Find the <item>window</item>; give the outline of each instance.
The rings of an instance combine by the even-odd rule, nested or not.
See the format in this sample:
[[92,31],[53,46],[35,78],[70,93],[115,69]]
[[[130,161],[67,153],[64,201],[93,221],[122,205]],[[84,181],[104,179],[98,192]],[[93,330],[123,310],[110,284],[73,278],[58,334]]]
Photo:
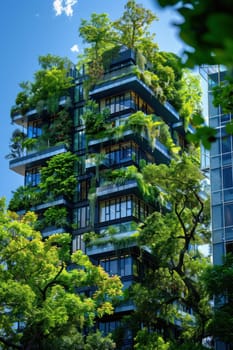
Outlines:
[[75,222],[77,223],[79,229],[88,227],[90,223],[90,213],[89,206],[87,206],[83,207],[77,208],[74,214],[75,218]]
[[223,220],[222,209],[222,205],[217,205],[212,207],[212,219],[213,229],[215,229],[223,227]]
[[131,206],[131,196],[124,196],[120,197],[109,200],[104,201],[100,203],[100,222],[103,222],[111,220],[119,219],[127,216],[131,216],[132,215]]
[[27,134],[28,138],[36,138],[40,136],[41,136],[42,132],[42,128],[41,121],[39,120],[33,120],[35,121],[30,121],[28,125]]
[[123,163],[128,161],[133,160],[138,162],[140,158],[140,155],[142,159],[142,155],[138,148],[136,144],[135,144],[131,142],[127,143],[119,144],[116,148],[116,146],[108,148],[106,151],[106,155],[111,165],[112,164],[116,164]]
[[81,84],[77,85],[75,87],[75,102],[78,102],[83,101],[84,97],[83,89],[83,85]]
[[101,332],[105,335],[110,334],[108,333],[112,332],[120,326],[120,321],[118,320],[113,321],[115,320],[108,322],[100,322],[99,324],[99,328]]
[[222,114],[221,117],[221,124],[223,124],[229,121],[230,121],[231,117],[231,116],[230,112],[229,114]]
[[33,168],[26,170],[25,177],[25,185],[28,186],[37,186],[40,182],[40,168],[36,167],[34,168]]
[[229,204],[224,205],[224,212],[225,226],[233,226],[233,203]]
[[82,114],[83,116],[83,107],[78,107],[80,108],[76,108],[74,112],[74,125],[75,127],[83,125]]
[[144,202],[140,200],[136,197],[132,195],[126,195],[128,196],[123,196],[109,200],[107,200],[100,202],[100,207],[99,218],[100,222],[105,222],[110,220],[114,220],[131,216],[134,216],[140,220],[144,220],[147,215],[148,217],[149,211],[149,207]]
[[84,149],[86,146],[85,134],[84,131],[79,131],[75,133],[74,138],[74,150],[76,151]]
[[85,156],[79,156],[77,161],[75,163],[75,173],[76,177],[77,175],[81,175],[85,174],[86,169],[85,164]]
[[231,137],[229,136],[224,136],[222,139],[221,146],[222,144],[222,153],[226,153],[231,152]]
[[230,253],[233,254],[233,242],[231,241],[232,242],[227,242],[226,245],[226,254]]
[[87,180],[82,180],[84,181],[80,181],[78,182],[77,195],[77,200],[83,201],[81,200],[87,200],[88,194],[89,184]]
[[108,108],[109,108],[111,114],[122,111],[122,110],[126,109],[125,102],[124,104],[125,98],[125,96],[123,95],[118,95],[106,99],[105,102],[105,107]]
[[116,257],[110,258],[106,258],[99,261],[99,263],[104,269],[107,272],[111,275],[118,275],[122,277],[124,276],[128,276],[132,275],[133,267],[132,269],[133,263],[133,258],[130,256],[122,256],[118,258]]
[[86,251],[85,250],[85,245],[82,238],[82,235],[78,235],[74,237],[72,243],[72,251],[74,252],[78,250]]
[[226,188],[233,187],[232,171],[232,167],[226,167],[224,168],[223,169],[223,187]]

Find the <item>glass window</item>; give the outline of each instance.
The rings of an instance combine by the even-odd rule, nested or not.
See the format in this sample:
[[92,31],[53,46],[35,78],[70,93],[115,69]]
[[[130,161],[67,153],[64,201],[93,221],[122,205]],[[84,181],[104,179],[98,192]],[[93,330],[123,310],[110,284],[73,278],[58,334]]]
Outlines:
[[226,245],[226,253],[230,253],[233,254],[233,242],[231,241],[232,242],[227,242]]
[[83,90],[83,85],[81,84],[77,85],[75,87],[75,102],[83,101],[84,97]]
[[40,182],[40,168],[34,167],[36,168],[33,168],[26,170],[25,179],[25,185],[28,186],[37,186]]
[[78,185],[77,186],[77,200],[87,200],[88,196],[89,182],[86,180],[82,180],[84,181],[79,181]]
[[76,132],[74,136],[74,150],[76,151],[84,149],[86,146],[85,134],[84,131],[78,131],[80,132]]
[[78,250],[86,251],[85,250],[85,243],[83,242],[82,235],[78,235],[74,237],[72,241],[72,251],[74,252]]
[[77,208],[76,211],[75,215],[77,224],[79,229],[81,228],[85,228],[89,226],[90,222],[90,213],[89,206],[84,206],[86,207]]
[[226,153],[222,155],[222,165],[225,166],[231,164],[232,160],[232,153]]
[[222,201],[222,191],[216,191],[218,192],[213,192],[211,196],[212,201],[212,205],[220,204]]
[[223,168],[223,187],[226,188],[231,187],[233,186],[232,171],[232,167],[227,167]]
[[220,190],[222,186],[221,185],[221,174],[220,169],[213,169],[211,172],[211,190],[214,191]]
[[231,201],[233,201],[233,188],[229,188],[225,190],[224,191],[224,202]]
[[222,139],[221,146],[222,144],[222,153],[226,153],[231,152],[231,137],[229,136],[224,136]]
[[132,257],[128,256],[122,256],[118,258],[114,257],[115,258],[106,258],[99,261],[99,263],[104,269],[107,272],[111,275],[128,276],[132,275]]
[[218,138],[216,141],[211,144],[211,154],[212,156],[220,154],[220,142]]
[[130,216],[134,215],[136,217],[143,220],[148,214],[149,210],[147,205],[145,203],[134,196],[127,195],[129,196],[123,196],[109,200],[104,201],[100,202],[100,206],[99,218],[100,222],[104,222],[109,220],[113,220]]
[[225,226],[233,226],[233,203],[229,204],[224,205],[224,212]]
[[222,114],[221,117],[221,123],[223,124],[229,121],[230,121],[231,117],[231,116],[230,112],[229,114]]
[[28,138],[36,138],[42,135],[42,125],[40,120],[37,120],[29,122],[28,126],[27,133]]
[[223,263],[222,259],[224,255],[224,244],[222,243],[216,243],[218,244],[213,244],[213,263],[218,265]]
[[212,219],[213,229],[214,229],[218,228],[223,227],[223,222],[222,207],[221,205],[217,205],[212,207]]
[[220,117],[216,116],[209,119],[209,126],[214,128],[218,126],[219,126],[219,118]]
[[76,108],[74,111],[74,125],[75,127],[83,125],[82,114],[83,116],[83,107],[79,107],[80,108]]

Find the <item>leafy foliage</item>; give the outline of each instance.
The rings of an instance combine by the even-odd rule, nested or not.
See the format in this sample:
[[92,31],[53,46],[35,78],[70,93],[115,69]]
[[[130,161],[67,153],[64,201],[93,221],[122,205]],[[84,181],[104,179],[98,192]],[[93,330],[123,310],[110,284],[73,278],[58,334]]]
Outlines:
[[157,19],[156,15],[149,10],[145,9],[142,5],[138,4],[133,0],[129,0],[124,7],[125,11],[121,17],[113,23],[113,27],[117,30],[119,37],[119,41],[120,45],[124,45],[129,48],[134,49],[139,49],[143,53],[148,52],[148,48],[145,47],[149,44],[149,49],[157,49],[157,46],[154,42],[154,35],[151,35],[149,31],[150,25]]
[[225,258],[222,265],[211,266],[207,269],[203,275],[203,279],[208,292],[211,298],[215,298],[215,303],[214,316],[211,322],[210,326],[210,330],[214,337],[219,339],[224,342],[231,343],[233,342],[233,334],[232,330],[233,324],[233,287],[232,283],[233,271],[233,259],[232,254],[228,254]]
[[107,119],[109,115],[110,114],[108,109],[107,108],[102,111],[99,110],[99,106],[98,105],[95,101],[91,100],[90,100],[86,103],[85,107],[85,111],[82,117],[84,121],[86,129],[85,131],[88,136],[91,137],[95,137],[96,134],[100,134],[100,132],[108,130]]
[[176,0],[158,0],[159,4],[164,7],[167,6],[173,6],[183,19],[179,24],[175,24],[180,28],[180,37],[188,47],[185,52],[188,58],[187,65],[210,64],[217,64],[232,65],[232,50],[233,44],[231,23],[233,18],[231,2],[227,0],[224,0],[220,3],[216,0],[201,1],[189,0],[180,1]]
[[[158,189],[160,193],[159,197],[161,210],[149,216],[139,231],[139,244],[149,247],[152,254],[151,266],[148,266],[144,280],[141,284],[136,284],[132,290],[132,295],[137,306],[136,316],[138,321],[143,323],[146,328],[163,334],[164,346],[168,340],[172,344],[182,344],[189,341],[194,346],[201,343],[208,334],[208,325],[211,313],[208,296],[200,279],[201,272],[208,264],[208,259],[204,258],[198,250],[197,245],[208,242],[210,234],[208,210],[205,210],[205,200],[201,194],[201,182],[202,176],[197,165],[185,155],[178,162],[173,160],[169,166],[163,164],[159,165],[149,164],[143,170],[144,180]],[[175,336],[174,330],[177,318],[179,320],[181,328]],[[192,314],[188,313],[192,309]]]
[[47,162],[47,166],[41,168],[41,181],[39,185],[40,190],[45,196],[49,196],[48,199],[55,199],[59,196],[63,196],[72,200],[76,184],[76,178],[74,174],[74,164],[76,159],[77,159],[75,155],[70,152],[66,152],[53,157]]
[[[70,255],[70,238],[69,234],[54,235],[43,241],[40,233],[33,229],[36,218],[34,213],[28,212],[25,216],[20,218],[15,213],[5,212],[3,201],[1,201],[0,222],[0,259],[1,263],[0,276],[0,305],[1,313],[0,326],[1,330],[0,341],[2,349],[37,349],[50,349],[55,344],[59,344],[60,349],[75,349],[79,346],[78,339],[84,341],[82,334],[85,327],[93,327],[96,318],[113,312],[113,300],[121,295],[121,282],[117,276],[109,277],[101,267],[92,265],[88,258],[80,250]],[[108,344],[105,348],[110,349],[114,348],[110,339],[102,340],[99,333],[90,336],[85,345],[84,349],[93,349],[93,340],[98,341],[98,349],[102,349],[103,344]],[[92,288],[93,293],[89,296],[82,292],[84,287]],[[67,269],[72,262],[73,269]],[[22,327],[17,327],[18,322]]]
[[[233,33],[231,24],[233,19],[232,5],[230,1],[224,0],[220,2],[217,0],[208,0],[204,2],[200,0],[185,0],[181,1],[177,0],[157,0],[161,7],[172,6],[183,19],[174,25],[178,26],[180,31],[179,36],[187,46],[184,53],[186,58],[184,64],[189,67],[193,67],[199,65],[224,65],[229,73],[226,77],[226,81],[213,89],[214,100],[213,102],[216,106],[221,105],[224,112],[232,112],[232,89],[233,91],[232,75],[233,59],[232,61],[233,41]],[[205,148],[210,149],[212,142],[216,141],[214,128],[206,126],[199,125],[197,134],[195,136],[196,142],[202,142]],[[228,132],[232,135],[232,128],[228,127]]]
[[48,54],[47,56],[39,56],[39,63],[43,69],[37,71],[34,76],[34,82],[22,82],[20,85],[22,91],[20,91],[16,98],[16,106],[12,110],[12,114],[14,110],[19,110],[23,116],[30,108],[34,108],[38,106],[38,109],[41,110],[45,107],[50,111],[55,112],[58,108],[58,104],[60,97],[69,95],[69,90],[73,84],[72,78],[67,75],[67,72],[71,66],[71,63],[68,59]]

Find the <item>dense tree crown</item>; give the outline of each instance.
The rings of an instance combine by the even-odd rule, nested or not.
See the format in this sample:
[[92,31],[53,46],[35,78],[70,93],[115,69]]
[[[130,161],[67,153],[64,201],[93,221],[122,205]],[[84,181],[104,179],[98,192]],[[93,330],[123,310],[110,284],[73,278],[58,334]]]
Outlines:
[[[228,73],[224,82],[212,89],[214,97],[213,103],[217,108],[220,104],[225,113],[232,112],[232,108],[233,102],[232,98],[233,84],[232,78],[233,60],[232,56],[233,48],[233,30],[231,24],[233,20],[233,9],[231,1],[227,0],[220,1],[216,0],[208,0],[204,1],[200,0],[157,0],[162,7],[171,6],[178,12],[183,20],[175,24],[180,29],[180,37],[186,45],[184,53],[185,60],[184,65],[191,67],[197,66],[216,65],[220,66],[224,65]],[[213,127],[206,127],[204,118],[199,118],[196,121],[197,132],[193,141],[199,142],[201,141],[206,148],[210,149],[212,143],[216,140],[217,134]],[[226,132],[232,134],[233,130],[232,123],[227,123]]]
[[[0,339],[1,349],[50,349],[54,348],[65,349],[75,349],[83,343],[82,333],[85,328],[92,328],[96,316],[101,317],[105,314],[111,314],[113,310],[112,300],[121,294],[121,282],[117,276],[109,277],[100,266],[93,266],[87,257],[80,250],[70,255],[70,236],[67,234],[50,236],[47,240],[42,240],[41,234],[33,228],[36,221],[35,213],[29,212],[21,218],[15,214],[5,211],[3,200],[1,200],[0,217],[0,259],[1,263],[0,274],[0,307],[1,313],[0,324],[1,332]],[[83,290],[88,286],[94,289],[91,296],[87,296]],[[105,346],[107,350],[113,348],[111,341],[107,337]],[[99,333],[92,335],[98,339]],[[68,266],[72,267],[68,272]]]
[[[145,224],[139,229],[139,243],[144,246],[150,247],[153,258],[152,266],[147,270],[144,282],[133,287],[132,294],[137,306],[136,316],[145,326],[144,335],[151,329],[158,330],[160,335],[155,335],[143,340],[142,334],[138,332],[137,339],[139,343],[150,348],[150,342],[154,342],[163,345],[164,349],[179,348],[186,345],[185,349],[202,348],[202,342],[209,334],[208,326],[211,313],[208,297],[203,284],[199,281],[202,272],[208,264],[208,259],[204,258],[198,249],[199,244],[209,242],[209,212],[208,203],[202,195],[201,186],[202,175],[191,156],[184,155],[180,161],[172,161],[170,165],[148,165],[143,170],[144,181],[160,189],[160,195],[158,199],[161,210],[155,212],[145,220]],[[175,326],[175,319],[179,320],[182,325],[178,333],[171,329]],[[191,314],[181,312],[190,310]],[[137,349],[141,349],[140,344]],[[160,349],[158,344],[156,348]]]

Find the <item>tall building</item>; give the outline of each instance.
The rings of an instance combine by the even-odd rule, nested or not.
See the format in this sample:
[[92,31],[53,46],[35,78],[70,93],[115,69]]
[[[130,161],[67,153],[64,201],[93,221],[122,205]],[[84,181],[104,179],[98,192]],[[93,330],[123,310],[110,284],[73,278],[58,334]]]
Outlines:
[[[203,68],[208,82],[208,102],[209,126],[217,129],[216,141],[212,145],[210,151],[210,173],[211,195],[212,229],[213,262],[216,266],[222,264],[224,256],[228,253],[233,251],[233,174],[232,170],[233,150],[233,136],[226,133],[226,124],[232,120],[232,116],[231,113],[224,113],[221,106],[213,106],[213,87],[214,87],[224,82],[226,74],[225,68],[220,66],[211,66]],[[232,349],[232,345],[226,344],[215,339],[215,350],[228,350]]]
[[[76,154],[78,158],[71,176],[75,173],[76,181],[74,192],[68,193],[52,189],[46,198],[42,198],[40,203],[29,203],[38,214],[41,231],[44,237],[60,232],[70,232],[72,236],[72,250],[82,249],[95,264],[99,264],[110,274],[120,274],[125,289],[135,282],[143,278],[143,272],[150,259],[150,253],[145,249],[142,259],[138,257],[141,253],[133,237],[138,223],[143,222],[146,217],[156,209],[156,202],[145,197],[133,172],[139,171],[145,163],[168,164],[173,156],[164,142],[162,127],[158,127],[157,137],[153,138],[146,127],[136,123],[129,123],[130,117],[140,111],[147,115],[159,115],[165,129],[169,131],[173,142],[182,148],[186,146],[184,126],[175,108],[168,102],[162,103],[151,88],[140,77],[137,71],[137,53],[131,49],[123,48],[112,59],[102,78],[91,89],[86,97],[84,92],[86,77],[85,70],[78,71],[71,69],[70,74],[74,83],[69,95],[59,100],[59,106],[56,113],[52,115],[47,109],[39,113],[37,109],[27,111],[25,115],[16,113],[12,115],[13,123],[23,127],[27,140],[43,140],[43,147],[38,142],[27,149],[26,154],[19,154],[10,161],[10,168],[24,177],[25,187],[29,186],[29,190],[36,189],[41,180],[40,169],[55,156]],[[130,314],[135,308],[130,300],[118,306],[114,314],[99,321],[99,328],[105,333],[111,332],[118,327],[122,316]],[[122,349],[130,349],[133,341],[131,330],[124,329]],[[21,202],[16,210],[24,210],[27,194],[21,195]],[[89,107],[89,114],[98,124],[84,122],[86,112]],[[58,211],[54,220],[50,218],[51,210]],[[66,118],[61,120],[62,128],[58,125],[59,118]],[[87,99],[93,102],[86,105]],[[68,158],[63,162],[68,163]]]

